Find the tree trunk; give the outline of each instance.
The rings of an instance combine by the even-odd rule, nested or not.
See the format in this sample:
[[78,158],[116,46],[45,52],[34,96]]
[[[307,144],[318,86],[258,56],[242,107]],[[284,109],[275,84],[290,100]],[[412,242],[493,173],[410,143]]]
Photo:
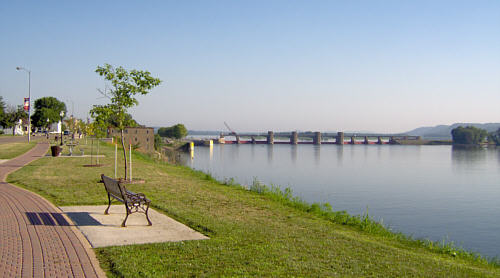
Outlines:
[[90,154],[91,161],[90,165],[93,165],[93,147],[94,139],[92,139],[91,142],[91,156]]
[[121,138],[123,151],[124,157],[124,165],[125,167],[124,166],[125,172],[124,179],[127,180],[127,159],[125,146],[123,134],[123,129],[119,130],[121,131]]
[[99,140],[98,138],[97,145],[97,155],[96,159],[97,163],[95,164],[99,165]]

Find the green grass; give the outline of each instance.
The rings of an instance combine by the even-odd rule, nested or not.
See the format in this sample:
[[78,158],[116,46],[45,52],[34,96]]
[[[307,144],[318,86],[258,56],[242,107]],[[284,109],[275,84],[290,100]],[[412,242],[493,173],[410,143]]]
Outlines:
[[0,144],[0,159],[10,159],[18,156],[26,152],[35,146],[37,144],[34,142],[29,143],[25,142],[21,142],[17,143],[12,143]]
[[[210,175],[181,166],[156,163],[146,156],[137,154],[133,157],[134,165],[134,177],[146,180],[145,184],[128,185],[130,190],[144,193],[150,198],[155,209],[172,217],[209,236],[211,240],[151,244],[98,248],[96,252],[102,266],[110,277],[230,276],[288,276],[393,277],[500,277],[500,270],[498,266],[467,252],[457,252],[450,245],[411,240],[403,235],[391,233],[367,217],[354,217],[341,212],[335,212],[326,205],[308,204],[292,196],[290,191],[264,186],[255,181],[249,190],[229,182],[223,184],[213,179]],[[81,165],[89,163],[89,159],[71,158],[43,158],[9,175],[8,181],[39,193],[57,205],[89,205],[106,204],[106,197],[103,185],[97,183],[100,172],[113,177],[113,147],[103,146],[101,150],[106,156],[101,162],[110,166],[101,168],[86,168]]]

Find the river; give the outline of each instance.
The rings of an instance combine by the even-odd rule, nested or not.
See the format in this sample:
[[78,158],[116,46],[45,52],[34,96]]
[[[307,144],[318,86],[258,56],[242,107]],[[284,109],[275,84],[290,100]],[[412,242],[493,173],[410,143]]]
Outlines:
[[193,160],[187,154],[183,158],[183,163],[191,167],[211,174],[219,180],[233,178],[240,184],[249,185],[256,179],[267,185],[274,184],[282,188],[290,187],[295,195],[308,202],[330,203],[334,210],[345,210],[351,214],[363,214],[368,210],[369,215],[393,229],[418,238],[425,238],[435,241],[451,241],[467,250],[477,252],[488,257],[500,256],[500,148],[460,148],[449,146],[354,145],[321,145],[245,145],[214,145],[213,149],[206,147],[195,147]]

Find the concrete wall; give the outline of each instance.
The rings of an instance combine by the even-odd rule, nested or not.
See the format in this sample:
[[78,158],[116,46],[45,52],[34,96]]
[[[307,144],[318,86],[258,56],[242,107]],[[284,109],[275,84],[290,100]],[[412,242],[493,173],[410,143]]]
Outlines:
[[336,144],[341,145],[345,144],[344,143],[344,133],[342,132],[338,132],[337,135],[336,140]]
[[290,138],[290,143],[294,145],[297,145],[298,143],[298,134],[295,130],[293,133],[292,131],[292,134]]
[[321,132],[315,132],[314,135],[313,140],[313,144],[318,145],[322,144],[321,143]]
[[267,142],[267,144],[274,144],[274,132],[272,131],[268,131]]

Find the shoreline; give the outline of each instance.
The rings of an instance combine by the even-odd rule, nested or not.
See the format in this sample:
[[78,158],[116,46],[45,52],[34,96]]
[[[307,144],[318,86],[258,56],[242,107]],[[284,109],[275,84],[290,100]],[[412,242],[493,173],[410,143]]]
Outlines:
[[[111,276],[141,276],[140,271],[148,270],[142,276],[205,275],[224,276],[281,276],[285,275],[306,276],[342,276],[346,275],[395,277],[403,275],[422,276],[493,277],[500,275],[498,264],[469,252],[455,251],[451,245],[415,240],[405,240],[406,236],[388,230],[366,216],[351,216],[343,212],[333,212],[327,204],[308,204],[293,195],[290,190],[268,187],[257,182],[248,189],[229,181],[221,183],[209,175],[185,166],[167,164],[145,154],[134,153],[134,177],[143,178],[147,183],[131,185],[131,189],[144,193],[153,200],[153,207],[198,231],[210,236],[211,240],[204,242],[192,242],[134,245],[95,249],[101,264]],[[112,169],[82,168],[78,160],[57,160],[43,158],[37,162],[10,175],[8,179],[18,185],[45,196],[56,205],[98,205],[106,202],[101,186],[95,184],[99,172],[111,173]],[[103,143],[102,151],[106,156],[102,163],[112,163],[115,148]],[[73,196],[75,191],[79,192],[78,199]]]

